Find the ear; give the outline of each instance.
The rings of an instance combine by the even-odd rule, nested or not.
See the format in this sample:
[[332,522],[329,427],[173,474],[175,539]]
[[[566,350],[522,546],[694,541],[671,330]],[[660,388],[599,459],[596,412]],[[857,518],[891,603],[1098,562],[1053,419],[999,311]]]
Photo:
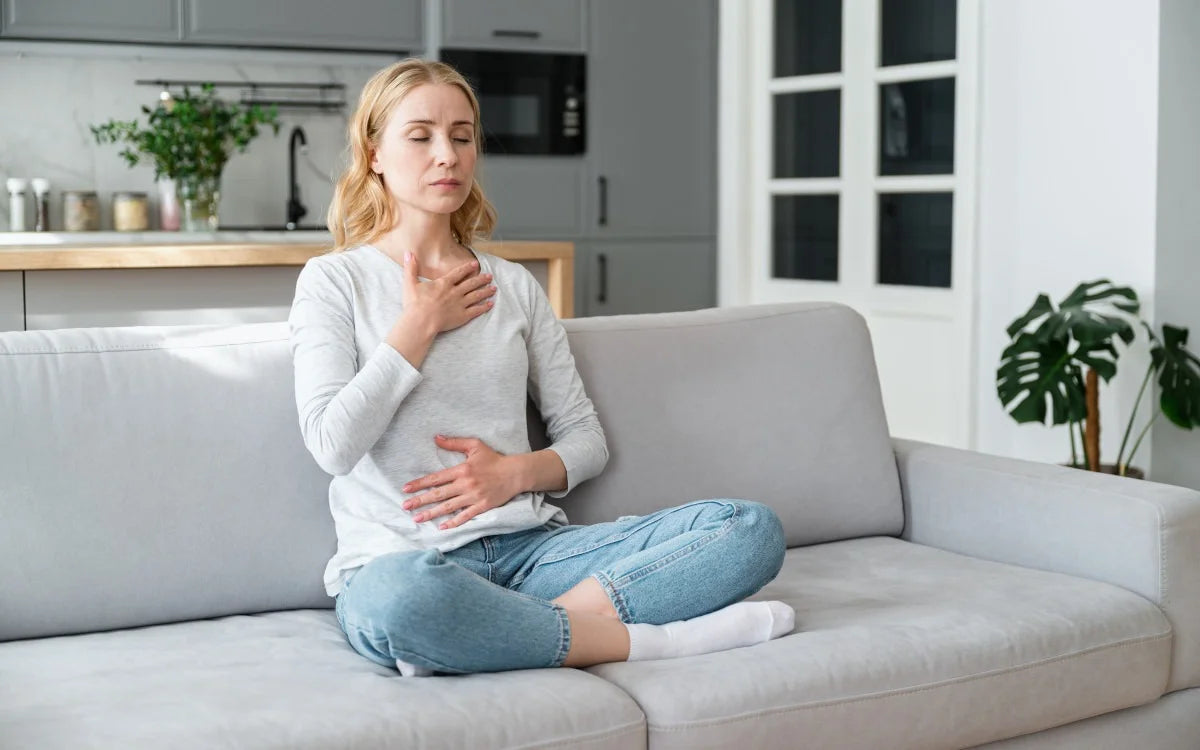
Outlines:
[[373,148],[370,151],[370,168],[377,174],[382,174],[382,167],[379,162],[378,153],[377,149]]

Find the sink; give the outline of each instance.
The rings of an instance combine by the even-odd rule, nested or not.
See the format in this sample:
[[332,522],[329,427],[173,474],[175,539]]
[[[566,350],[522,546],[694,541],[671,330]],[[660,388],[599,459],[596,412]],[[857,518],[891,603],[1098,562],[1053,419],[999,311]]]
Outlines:
[[288,229],[285,225],[277,224],[270,225],[220,225],[217,231],[324,231],[328,231],[327,227],[323,225],[299,225],[292,229]]

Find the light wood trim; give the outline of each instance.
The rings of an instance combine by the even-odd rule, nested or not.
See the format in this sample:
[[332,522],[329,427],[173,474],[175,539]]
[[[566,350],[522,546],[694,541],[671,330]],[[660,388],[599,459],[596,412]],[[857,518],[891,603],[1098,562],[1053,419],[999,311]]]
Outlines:
[[[241,243],[228,243],[137,245],[70,245],[0,246],[0,271],[160,268],[258,266],[301,266],[314,256],[326,254],[330,248],[327,244],[271,243]],[[572,242],[477,242],[473,246],[483,251],[511,261],[547,261],[547,295],[554,311],[561,318],[573,317],[573,268],[574,246]]]

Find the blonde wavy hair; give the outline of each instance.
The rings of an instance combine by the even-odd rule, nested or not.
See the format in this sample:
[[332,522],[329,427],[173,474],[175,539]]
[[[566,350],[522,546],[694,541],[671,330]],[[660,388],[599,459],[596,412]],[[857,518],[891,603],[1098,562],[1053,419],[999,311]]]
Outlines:
[[[334,239],[333,253],[373,242],[396,223],[396,209],[380,175],[371,170],[372,150],[377,148],[385,125],[399,102],[416,87],[426,84],[456,85],[465,95],[473,111],[476,155],[482,154],[482,127],[478,101],[469,84],[459,72],[445,63],[409,58],[397,62],[377,72],[364,86],[355,111],[348,125],[348,165],[337,182],[326,220]],[[496,221],[496,211],[485,196],[477,179],[473,179],[468,196],[461,207],[451,215],[451,230],[457,242],[468,246],[478,237],[489,237]]]

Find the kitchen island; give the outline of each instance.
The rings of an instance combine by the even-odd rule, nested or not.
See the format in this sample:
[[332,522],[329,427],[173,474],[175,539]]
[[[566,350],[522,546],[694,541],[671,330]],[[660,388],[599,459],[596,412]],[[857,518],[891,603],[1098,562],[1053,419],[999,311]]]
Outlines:
[[[122,325],[163,325],[277,321],[287,319],[299,270],[309,258],[327,253],[333,244],[330,233],[315,231],[285,231],[219,232],[205,233],[161,232],[19,233],[0,234],[0,330],[27,330]],[[477,242],[474,248],[525,265],[547,292],[551,305],[560,318],[573,316],[573,244],[569,242]]]

